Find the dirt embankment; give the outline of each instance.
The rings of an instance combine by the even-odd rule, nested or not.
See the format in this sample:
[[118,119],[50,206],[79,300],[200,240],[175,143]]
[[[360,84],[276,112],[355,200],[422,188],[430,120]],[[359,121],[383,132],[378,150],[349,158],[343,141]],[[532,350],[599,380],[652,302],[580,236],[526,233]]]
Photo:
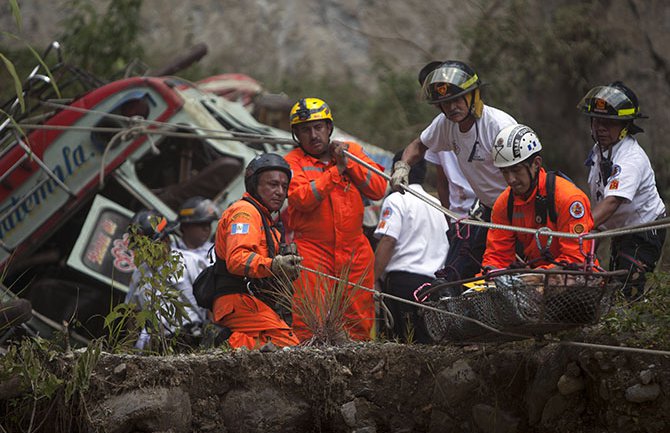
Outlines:
[[523,342],[500,345],[454,346],[426,346],[372,343],[325,349],[303,348],[266,353],[242,351],[171,357],[103,356],[93,375],[86,403],[90,430],[113,432],[311,432],[539,432],[670,432],[670,359],[665,357]]

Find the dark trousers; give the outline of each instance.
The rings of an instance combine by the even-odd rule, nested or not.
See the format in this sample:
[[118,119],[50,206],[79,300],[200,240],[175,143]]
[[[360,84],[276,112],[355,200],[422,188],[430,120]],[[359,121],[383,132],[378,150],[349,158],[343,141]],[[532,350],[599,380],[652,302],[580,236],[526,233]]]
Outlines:
[[[458,231],[455,230],[455,225],[451,226],[449,239],[450,243],[448,254],[445,263],[445,267],[436,273],[436,277],[443,278],[447,281],[455,281],[472,277],[481,271],[481,264],[486,245],[486,241],[488,230],[487,228],[478,226],[461,224]],[[491,215],[491,209],[487,207],[482,206],[481,220],[489,222]]]
[[[423,320],[418,314],[418,307],[390,299],[384,297],[384,302],[390,311],[393,317],[394,326],[390,331],[390,337],[399,339],[404,342],[412,341],[420,343],[432,343],[428,334]],[[407,272],[392,271],[387,273],[383,283],[382,292],[401,298],[414,301],[413,292],[420,286],[425,283],[432,281],[434,278]],[[408,336],[412,335],[411,340]]]
[[666,229],[655,229],[644,232],[629,234],[613,238],[611,244],[610,270],[626,269],[630,271],[623,278],[623,292],[627,299],[636,300],[643,296],[646,279],[645,272],[652,272],[655,268],[662,252],[666,236]]

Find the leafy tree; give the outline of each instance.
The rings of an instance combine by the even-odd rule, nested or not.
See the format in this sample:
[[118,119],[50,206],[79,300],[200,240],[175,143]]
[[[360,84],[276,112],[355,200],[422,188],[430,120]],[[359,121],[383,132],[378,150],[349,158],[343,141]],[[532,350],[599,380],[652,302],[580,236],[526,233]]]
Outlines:
[[141,42],[138,38],[140,27],[140,11],[142,4],[142,0],[113,0],[109,2],[105,12],[101,14],[92,3],[86,0],[69,0],[66,5],[69,12],[63,23],[64,32],[61,37],[69,58],[69,62],[98,76],[111,78],[115,71],[123,69],[134,60],[142,57],[143,53]]
[[464,28],[463,39],[470,52],[470,61],[485,82],[483,98],[511,114],[521,123],[527,124],[537,131],[544,146],[543,153],[550,168],[560,168],[578,182],[585,182],[586,170],[581,166],[590,145],[586,123],[575,108],[578,101],[599,78],[595,75],[618,51],[626,49],[613,26],[606,22],[600,22],[598,26],[593,25],[603,8],[602,2],[595,1],[548,3],[539,8],[536,3],[528,0],[514,0],[510,2],[493,2],[474,23]]

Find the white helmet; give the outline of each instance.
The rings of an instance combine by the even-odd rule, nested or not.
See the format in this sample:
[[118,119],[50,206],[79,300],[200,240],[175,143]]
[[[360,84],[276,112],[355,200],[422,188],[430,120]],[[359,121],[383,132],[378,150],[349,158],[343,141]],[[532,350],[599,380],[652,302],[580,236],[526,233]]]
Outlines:
[[519,124],[508,126],[501,130],[496,137],[494,143],[492,151],[493,161],[495,167],[500,168],[509,167],[524,161],[541,150],[542,146],[537,136],[533,130],[527,126]]

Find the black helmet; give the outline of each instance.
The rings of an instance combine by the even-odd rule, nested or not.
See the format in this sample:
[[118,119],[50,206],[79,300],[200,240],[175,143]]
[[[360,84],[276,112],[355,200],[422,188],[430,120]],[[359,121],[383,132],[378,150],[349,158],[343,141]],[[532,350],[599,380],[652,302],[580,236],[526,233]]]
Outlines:
[[432,61],[427,64],[423,66],[418,75],[418,80],[420,85],[423,86],[424,83],[428,75],[445,62],[442,61]]
[[219,211],[213,201],[199,196],[195,196],[188,199],[182,204],[179,210],[178,218],[179,224],[200,223],[211,223],[219,218]]
[[582,98],[577,107],[582,113],[588,116],[614,119],[619,120],[630,120],[646,117],[641,114],[637,97],[633,91],[626,86],[621,81],[617,81],[605,86],[597,86],[593,88]]
[[134,228],[136,234],[147,236],[152,240],[160,240],[164,239],[175,230],[176,226],[175,224],[170,224],[164,216],[154,210],[143,210],[136,213],[131,220],[128,229],[132,234],[132,229]]
[[606,86],[597,86],[593,88],[582,98],[577,107],[582,113],[590,117],[597,117],[625,121],[629,121],[628,130],[628,134],[634,134],[638,132],[643,132],[643,129],[631,122],[638,118],[647,118],[640,111],[638,99],[634,92],[620,81],[616,81]]
[[289,164],[280,155],[273,153],[265,153],[255,157],[247,166],[245,172],[245,187],[248,193],[255,197],[259,174],[269,170],[279,170],[285,172],[290,182],[292,174]]
[[[447,60],[425,76],[422,89],[422,98],[430,104],[440,104],[438,103],[449,101],[473,91],[481,86],[481,82],[479,78],[472,68],[463,62],[454,60]],[[429,63],[426,67],[433,67]]]

